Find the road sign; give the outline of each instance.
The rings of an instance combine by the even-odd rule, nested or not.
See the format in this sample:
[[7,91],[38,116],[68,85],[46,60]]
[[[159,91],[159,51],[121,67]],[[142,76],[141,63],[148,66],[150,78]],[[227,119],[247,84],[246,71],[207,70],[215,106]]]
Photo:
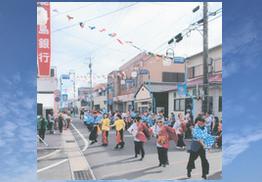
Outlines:
[[185,59],[181,57],[177,57],[173,59],[174,61],[174,63],[184,63],[185,61]]
[[184,96],[185,98],[187,90],[186,89],[186,85],[184,84],[178,84],[177,87],[178,92],[178,96]]
[[134,77],[132,78],[137,77],[137,71],[136,73],[135,71],[131,73],[131,76]]
[[126,80],[127,83],[133,83],[133,80]]
[[70,76],[68,75],[62,75],[62,79],[70,79]]
[[124,85],[125,84],[125,80],[121,80],[121,85]]
[[68,94],[62,94],[62,98],[63,102],[66,101],[68,101]]
[[59,91],[58,89],[54,91],[54,94],[57,96],[61,95],[60,94],[60,89]]
[[55,97],[55,101],[58,102],[61,100],[60,97],[56,96],[58,97]]
[[140,75],[144,75],[148,74],[148,71],[146,70],[143,70],[139,71],[139,73]]

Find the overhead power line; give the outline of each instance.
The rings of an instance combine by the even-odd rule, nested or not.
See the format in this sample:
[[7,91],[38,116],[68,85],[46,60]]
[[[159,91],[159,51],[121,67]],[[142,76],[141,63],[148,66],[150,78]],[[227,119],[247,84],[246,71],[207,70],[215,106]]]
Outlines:
[[[124,9],[135,5],[139,3],[140,2],[136,2],[136,3],[130,5],[114,11],[107,13],[103,15],[98,16],[94,18],[88,20],[82,21],[84,23],[97,19],[108,15],[114,13],[118,11],[120,11]],[[58,29],[52,32],[53,33],[66,29],[80,24],[77,23],[63,28]]]
[[94,3],[83,6],[82,6],[78,8],[74,9],[64,12],[61,13],[60,11],[59,14],[53,15],[52,18],[66,13],[80,9],[84,8],[88,6],[90,6],[97,3],[98,2],[94,2]]

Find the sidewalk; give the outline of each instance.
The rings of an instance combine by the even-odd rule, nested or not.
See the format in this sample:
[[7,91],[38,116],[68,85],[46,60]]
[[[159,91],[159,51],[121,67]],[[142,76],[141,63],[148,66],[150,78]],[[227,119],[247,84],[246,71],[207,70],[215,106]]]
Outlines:
[[95,180],[94,175],[90,167],[78,145],[71,131],[69,130],[63,130],[63,133],[60,134],[59,130],[55,130],[55,134],[50,134],[49,130],[47,130],[45,136],[45,142],[49,145],[47,146],[41,142],[40,143],[37,137],[37,162],[38,180]]

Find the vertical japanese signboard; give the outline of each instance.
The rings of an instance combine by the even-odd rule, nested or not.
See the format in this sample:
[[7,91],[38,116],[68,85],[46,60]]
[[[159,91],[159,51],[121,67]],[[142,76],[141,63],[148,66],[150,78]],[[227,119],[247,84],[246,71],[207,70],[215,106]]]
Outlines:
[[[46,24],[37,25],[37,52],[38,68],[38,72],[39,76],[50,76],[50,72],[51,50],[51,37],[50,32],[51,34],[50,23],[50,2],[37,2],[37,6],[44,9],[44,10],[41,11],[46,11],[48,20]],[[42,12],[38,12],[36,13],[40,13]]]

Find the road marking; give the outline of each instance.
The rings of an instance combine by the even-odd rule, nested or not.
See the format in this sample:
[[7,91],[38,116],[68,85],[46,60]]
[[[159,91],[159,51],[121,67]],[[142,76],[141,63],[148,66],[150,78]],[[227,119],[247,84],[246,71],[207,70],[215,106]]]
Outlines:
[[37,161],[41,160],[45,158],[55,154],[59,152],[61,150],[59,149],[60,150],[55,150],[55,151],[47,155],[37,158]]
[[67,161],[68,161],[68,159],[64,159],[66,160],[63,160],[59,162],[46,167],[41,169],[37,170],[37,174],[39,172],[42,172],[43,171],[51,168],[61,164]]
[[[104,177],[111,176],[116,174],[127,173],[131,172],[138,171],[154,167],[157,165],[153,165],[155,166],[151,166],[137,169],[130,170],[119,172],[113,173],[106,175],[102,176],[102,179]],[[170,164],[170,165],[180,163],[188,162],[188,160],[184,160],[186,161],[179,161],[171,163]],[[220,155],[216,155],[218,156],[209,157],[209,159],[213,158],[217,158],[222,156]]]
[[[184,177],[189,178],[186,176],[181,176],[179,177],[172,178],[170,179],[165,179],[168,180],[175,180],[181,178],[186,178]],[[210,173],[221,171],[223,170],[221,169],[217,170],[210,171]],[[196,175],[202,174],[202,171],[201,173],[197,173],[191,174],[191,176]]]
[[88,148],[89,145],[88,142],[85,138],[73,124],[71,122],[71,124],[76,131],[78,133],[85,143],[85,147],[81,150],[84,151]]

